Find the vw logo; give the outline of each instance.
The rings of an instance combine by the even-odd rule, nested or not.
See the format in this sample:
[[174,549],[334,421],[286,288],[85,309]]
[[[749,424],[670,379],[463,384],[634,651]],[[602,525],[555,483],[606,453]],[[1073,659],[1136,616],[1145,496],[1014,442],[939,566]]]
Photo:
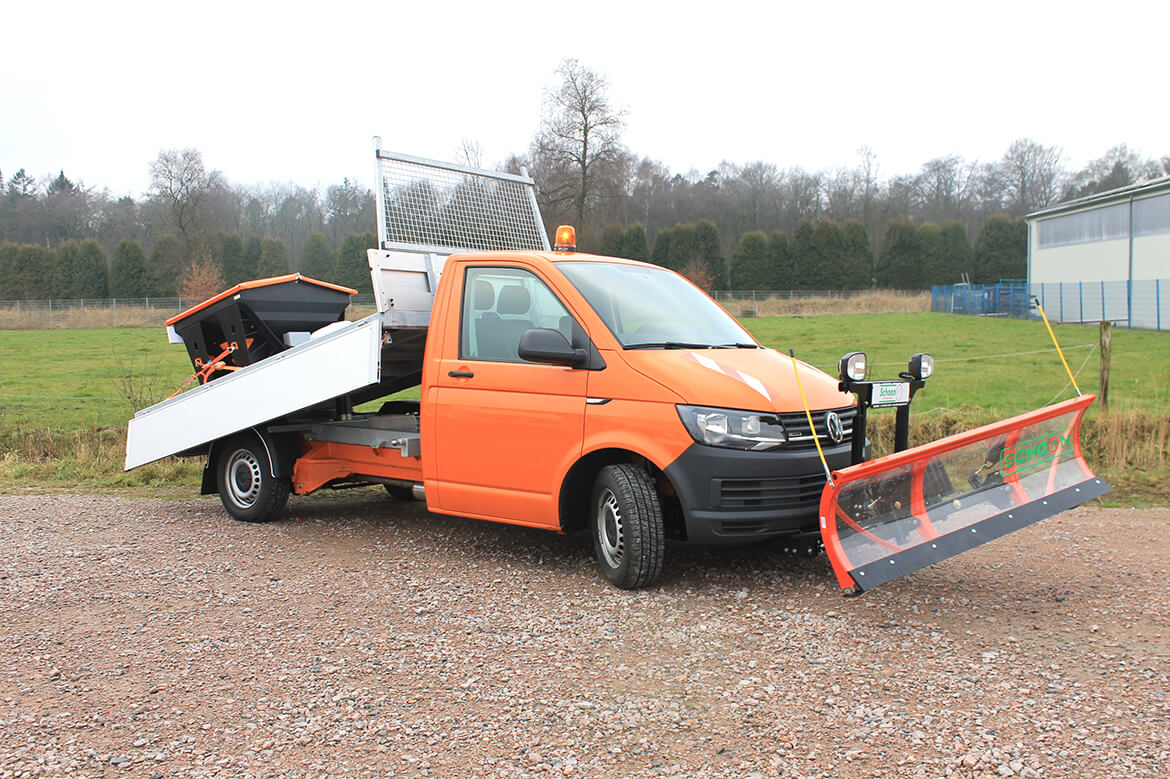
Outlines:
[[828,436],[832,442],[839,444],[843,441],[844,435],[844,428],[840,416],[835,412],[830,411],[826,414],[825,421]]

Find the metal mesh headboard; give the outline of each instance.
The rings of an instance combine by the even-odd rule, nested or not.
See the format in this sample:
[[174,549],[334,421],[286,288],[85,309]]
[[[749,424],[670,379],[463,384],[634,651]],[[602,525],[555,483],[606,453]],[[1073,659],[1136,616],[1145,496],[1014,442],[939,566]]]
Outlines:
[[535,197],[534,182],[529,177],[476,169],[380,150],[380,139],[374,138],[377,169],[377,204],[379,215],[379,248],[444,253],[472,250],[548,250],[549,246]]

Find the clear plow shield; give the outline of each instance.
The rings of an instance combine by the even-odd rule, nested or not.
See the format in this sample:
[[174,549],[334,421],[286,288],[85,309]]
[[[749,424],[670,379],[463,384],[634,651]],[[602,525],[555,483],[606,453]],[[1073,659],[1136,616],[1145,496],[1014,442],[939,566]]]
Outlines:
[[1110,492],[1110,487],[1090,470],[1082,455],[1079,438],[1081,419],[1096,396],[1088,395],[835,472],[823,491],[820,506],[821,536],[840,585],[847,590],[866,590],[959,553]]

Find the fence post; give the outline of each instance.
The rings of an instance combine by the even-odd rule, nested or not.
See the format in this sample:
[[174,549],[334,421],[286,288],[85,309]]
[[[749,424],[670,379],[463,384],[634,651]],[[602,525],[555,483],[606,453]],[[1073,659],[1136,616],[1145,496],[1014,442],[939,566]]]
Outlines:
[[145,300],[146,302],[146,326],[150,326],[151,322],[150,321],[150,301],[148,296]]
[[1108,394],[1110,373],[1111,353],[1112,323],[1108,320],[1103,319],[1100,323],[1100,363],[1098,396],[1102,410],[1107,411],[1109,407]]
[[1155,286],[1156,316],[1156,329],[1161,332],[1161,307],[1160,284],[1160,279],[1155,279]]
[[48,302],[49,320],[49,328],[52,329],[53,327],[53,317],[52,302],[51,298]]
[[85,308],[84,297],[81,301],[82,323],[82,329],[86,329],[86,312]]
[[112,300],[113,323],[113,327],[117,328],[117,315],[116,298]]
[[17,303],[17,330],[21,329],[21,308],[20,304],[21,302],[18,298]]

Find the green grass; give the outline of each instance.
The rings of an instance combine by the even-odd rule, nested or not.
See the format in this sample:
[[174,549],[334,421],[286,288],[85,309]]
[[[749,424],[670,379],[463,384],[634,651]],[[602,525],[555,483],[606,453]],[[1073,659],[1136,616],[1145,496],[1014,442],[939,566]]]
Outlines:
[[[200,463],[170,460],[122,474],[125,424],[135,411],[171,394],[192,371],[183,346],[168,344],[161,327],[75,330],[0,331],[0,488],[11,489],[33,485],[168,489],[197,485]],[[1043,323],[922,313],[755,318],[743,322],[764,343],[835,374],[839,356],[858,349],[869,354],[871,378],[895,377],[913,352],[929,352],[937,358],[935,374],[915,400],[912,425],[917,442],[1027,411],[1074,394]],[[1166,386],[1170,377],[1170,334],[1114,329],[1110,415],[1102,415],[1097,405],[1091,411],[1085,437],[1095,442],[1089,456],[1095,468],[1122,487],[1121,500],[1136,503],[1170,503],[1170,477],[1164,440],[1169,410]],[[1099,358],[1096,327],[1065,325],[1055,329],[1083,392],[1097,392]],[[885,435],[893,413],[874,412],[874,433]],[[417,388],[401,395],[418,398]]]
[[[915,401],[914,411],[919,414],[933,408],[956,409],[965,406],[976,408],[995,418],[1011,416],[1075,395],[1043,322],[920,313],[910,314],[837,315],[800,318],[747,319],[743,322],[762,343],[785,352],[794,348],[797,357],[836,375],[838,358],[850,351],[865,351],[870,361],[870,379],[894,378],[914,352],[930,352],[936,359],[935,373]],[[1114,328],[1111,366],[1110,403],[1116,409],[1138,408],[1154,414],[1166,414],[1170,392],[1170,334]],[[1060,325],[1053,327],[1083,393],[1097,393],[1099,372],[1098,329],[1094,326]]]

